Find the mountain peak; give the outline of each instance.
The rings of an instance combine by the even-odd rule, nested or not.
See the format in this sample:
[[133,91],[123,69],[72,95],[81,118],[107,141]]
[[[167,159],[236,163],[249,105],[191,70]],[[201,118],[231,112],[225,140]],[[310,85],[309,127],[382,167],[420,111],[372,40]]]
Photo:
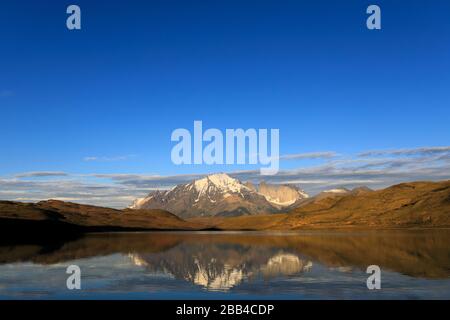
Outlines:
[[223,173],[217,173],[219,174],[214,174],[207,176],[207,180],[208,179],[212,182],[217,185],[225,185],[227,184],[239,182],[238,180],[231,177],[227,174]]
[[218,173],[220,174],[215,174],[209,175],[203,178],[196,180],[193,182],[197,190],[198,191],[199,191],[205,188],[208,184],[212,184],[220,189],[231,189],[229,188],[235,189],[233,188],[237,186],[242,184],[239,180],[235,179],[224,173]]
[[248,188],[244,185],[238,180],[233,178],[228,175],[223,173],[216,174],[210,175],[192,182],[193,186],[200,196],[215,189],[220,191],[223,193],[229,192],[234,193],[239,193]]

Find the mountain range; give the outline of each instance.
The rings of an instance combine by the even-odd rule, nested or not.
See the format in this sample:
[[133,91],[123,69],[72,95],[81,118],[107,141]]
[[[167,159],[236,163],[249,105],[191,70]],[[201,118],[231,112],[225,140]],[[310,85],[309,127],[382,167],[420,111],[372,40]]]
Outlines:
[[450,180],[438,182],[411,182],[398,184],[381,190],[371,190],[367,188],[360,188],[339,192],[323,192],[314,197],[305,200],[297,207],[283,214],[255,216],[244,216],[227,219],[210,219],[209,221],[204,218],[191,219],[190,221],[206,223],[219,229],[236,230],[243,230],[252,229],[265,230],[269,229],[284,230],[328,228],[416,228],[450,227]]
[[170,190],[164,191],[156,191],[152,192],[146,197],[135,201],[130,208],[135,209],[159,209],[166,210],[183,218],[211,216],[232,216],[266,214],[281,212],[293,208],[303,200],[309,197],[305,192],[292,185],[272,185],[264,183],[257,185],[248,182],[243,183],[222,172],[221,174],[214,174],[191,182],[187,184],[180,184]]
[[[306,197],[301,190],[293,191],[292,187],[273,187],[262,184],[258,186],[244,185],[235,179],[220,175],[213,178],[201,179],[186,185],[181,185],[166,193],[174,196],[178,192],[184,201],[173,198],[180,208],[185,203],[185,213],[191,204],[198,204],[197,209],[205,215],[196,215],[189,214],[183,218],[169,211],[155,208],[129,209],[120,210],[53,200],[43,201],[36,203],[25,203],[9,201],[0,201],[0,238],[23,237],[33,236],[39,238],[52,237],[74,233],[113,231],[178,230],[277,230],[355,228],[450,228],[450,180],[438,182],[413,182],[403,183],[379,190],[372,190],[365,188],[330,190],[311,197]],[[162,203],[171,200],[163,193],[158,201]],[[249,214],[253,208],[261,209],[260,214]],[[228,215],[223,212],[247,213],[243,215]],[[208,214],[207,207],[211,209],[216,215]],[[213,203],[217,203],[219,210]],[[294,206],[288,203],[293,201]]]

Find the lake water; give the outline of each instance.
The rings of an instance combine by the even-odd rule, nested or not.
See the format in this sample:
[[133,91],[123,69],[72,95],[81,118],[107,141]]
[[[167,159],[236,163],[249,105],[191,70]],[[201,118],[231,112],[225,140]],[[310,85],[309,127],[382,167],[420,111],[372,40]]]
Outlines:
[[[420,231],[395,231],[295,232],[160,232],[91,234],[65,241],[56,241],[52,244],[26,243],[0,243],[0,299],[450,299],[450,230],[424,230]],[[81,270],[81,290],[68,290],[66,284],[66,268],[70,265],[78,265]],[[368,290],[366,283],[368,276],[365,269],[370,265],[378,265],[381,269],[381,290]]]

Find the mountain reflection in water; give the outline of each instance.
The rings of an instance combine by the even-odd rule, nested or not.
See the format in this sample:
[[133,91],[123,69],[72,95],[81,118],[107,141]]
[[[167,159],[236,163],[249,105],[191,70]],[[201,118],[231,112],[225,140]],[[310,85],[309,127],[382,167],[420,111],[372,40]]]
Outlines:
[[[232,232],[164,232],[92,234],[68,241],[55,242],[51,245],[32,243],[0,243],[0,298],[86,298],[113,297],[128,298],[178,298],[182,295],[195,298],[207,294],[220,297],[237,295],[252,298],[273,298],[284,294],[289,298],[450,298],[450,230],[422,230],[424,231],[328,232],[278,233]],[[71,264],[77,264],[81,267],[84,290],[74,293],[65,289],[65,267]],[[383,274],[382,283],[383,289],[376,293],[370,293],[365,284],[367,278],[366,267],[373,264],[381,266]]]
[[240,284],[244,280],[260,276],[266,279],[297,274],[309,270],[312,266],[312,262],[303,260],[298,255],[273,248],[267,248],[241,247],[233,245],[220,244],[204,245],[190,245],[182,244],[163,253],[151,254],[130,254],[129,256],[136,265],[143,266],[151,272],[161,272],[172,275],[178,279],[182,279],[201,286],[210,291],[225,291]]

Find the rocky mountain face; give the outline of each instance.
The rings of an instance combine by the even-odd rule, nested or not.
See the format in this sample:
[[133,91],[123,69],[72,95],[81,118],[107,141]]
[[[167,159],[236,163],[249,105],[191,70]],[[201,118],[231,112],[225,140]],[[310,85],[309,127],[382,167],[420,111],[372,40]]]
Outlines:
[[226,174],[214,174],[187,184],[181,184],[170,190],[166,191],[156,191],[151,193],[145,198],[136,200],[131,207],[133,209],[163,209],[185,218],[191,217],[212,216],[228,216],[251,215],[273,213],[279,212],[303,199],[309,197],[306,193],[293,186],[283,185],[270,185],[263,183],[259,185],[254,185],[250,183],[243,184],[238,180],[231,177]]
[[282,208],[293,205],[300,200],[304,199],[309,198],[308,194],[292,185],[273,185],[262,182],[259,186],[255,186],[252,184],[246,184],[253,190],[264,196],[271,204]]

